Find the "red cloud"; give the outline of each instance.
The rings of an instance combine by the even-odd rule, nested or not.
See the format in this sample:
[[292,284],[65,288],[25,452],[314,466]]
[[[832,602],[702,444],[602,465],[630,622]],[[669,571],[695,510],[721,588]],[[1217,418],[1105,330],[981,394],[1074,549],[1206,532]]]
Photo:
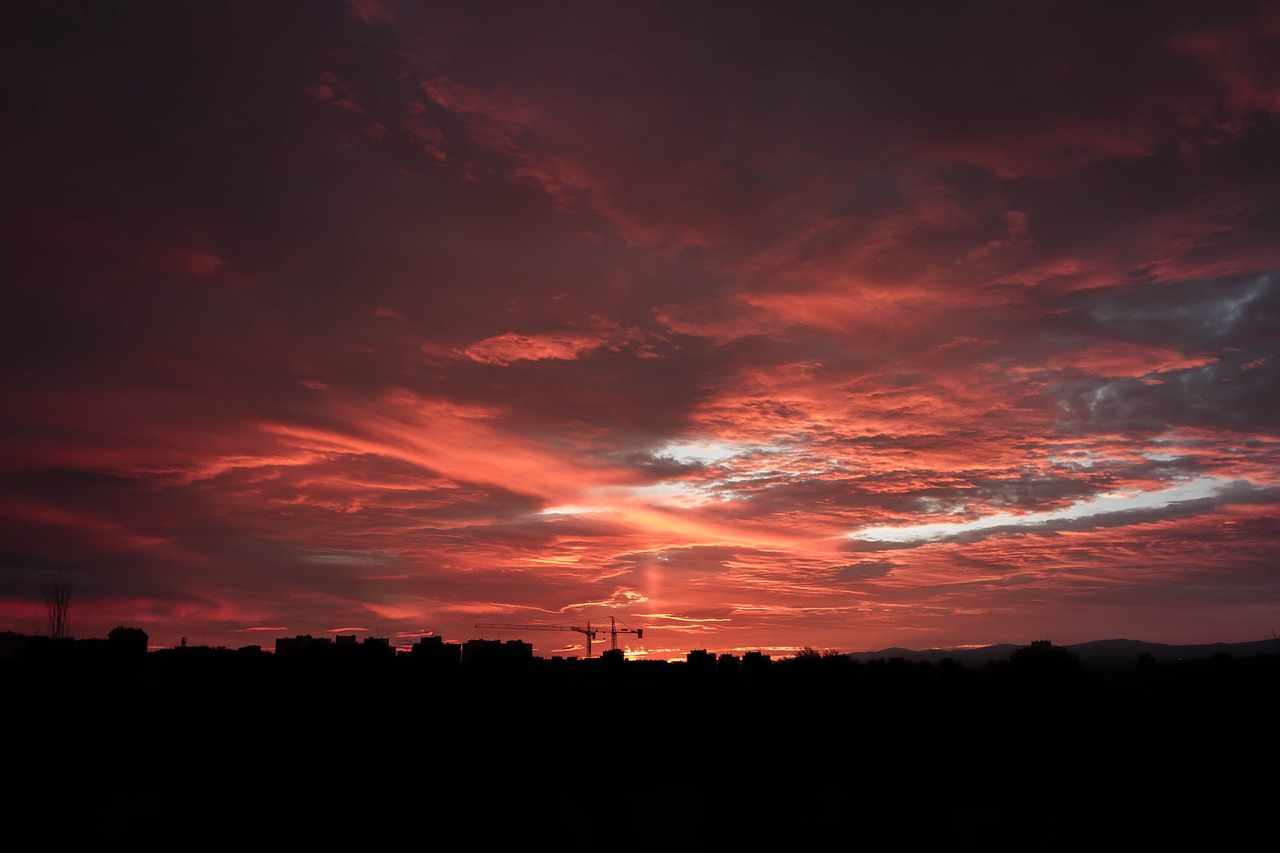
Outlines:
[[485,363],[505,365],[518,360],[571,360],[607,345],[607,340],[592,336],[544,335],[525,335],[507,333],[472,344],[460,350],[462,354],[474,360]]
[[1065,352],[1050,358],[1050,365],[1058,369],[1069,368],[1104,377],[1136,377],[1200,367],[1218,362],[1218,357],[1203,355],[1189,355],[1172,348],[1148,346],[1118,342],[1100,345],[1083,350]]

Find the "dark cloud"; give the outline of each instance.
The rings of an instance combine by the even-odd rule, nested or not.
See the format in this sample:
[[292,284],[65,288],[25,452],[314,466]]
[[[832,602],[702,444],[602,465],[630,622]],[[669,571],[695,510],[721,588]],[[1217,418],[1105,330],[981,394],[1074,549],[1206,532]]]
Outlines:
[[842,582],[855,582],[867,579],[888,577],[898,565],[888,560],[865,560],[859,562],[841,566],[836,569],[836,579]]

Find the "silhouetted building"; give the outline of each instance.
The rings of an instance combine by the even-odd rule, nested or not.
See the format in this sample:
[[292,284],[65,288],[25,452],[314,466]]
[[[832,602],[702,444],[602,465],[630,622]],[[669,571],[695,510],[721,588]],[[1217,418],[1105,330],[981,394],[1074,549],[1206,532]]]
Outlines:
[[417,643],[411,647],[410,654],[414,660],[429,665],[452,666],[460,663],[462,648],[460,644],[452,643],[446,644],[441,636],[432,636],[420,637]]
[[319,647],[331,646],[334,642],[328,638],[314,638],[310,635],[298,635],[292,638],[277,638],[275,644],[275,652],[280,653],[289,653],[315,649]]
[[487,665],[506,665],[519,664],[533,661],[532,645],[519,640],[491,640],[478,639],[466,641],[462,647],[461,658],[464,665],[472,664]]
[[694,669],[700,671],[713,670],[716,662],[716,656],[704,649],[689,651],[686,656],[686,662]]
[[395,651],[391,645],[389,638],[381,637],[366,637],[361,643],[360,647],[362,654],[368,656],[380,659],[390,659],[395,657]]

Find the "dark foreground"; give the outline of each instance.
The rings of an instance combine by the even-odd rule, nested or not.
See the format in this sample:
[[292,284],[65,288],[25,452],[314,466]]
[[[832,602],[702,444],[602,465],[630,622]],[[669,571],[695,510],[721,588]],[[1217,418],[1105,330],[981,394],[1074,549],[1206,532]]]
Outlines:
[[64,850],[106,841],[144,849],[416,850],[516,850],[518,845],[646,851],[944,848],[1029,850],[1172,844],[1243,850],[1272,834],[1280,656],[1094,673],[1060,658],[968,670],[960,666],[833,660],[782,662],[756,673],[637,665],[426,670],[390,666],[284,665],[264,655],[230,664],[194,658],[183,666],[9,667],[3,684],[6,754],[3,810],[9,838],[36,837]]

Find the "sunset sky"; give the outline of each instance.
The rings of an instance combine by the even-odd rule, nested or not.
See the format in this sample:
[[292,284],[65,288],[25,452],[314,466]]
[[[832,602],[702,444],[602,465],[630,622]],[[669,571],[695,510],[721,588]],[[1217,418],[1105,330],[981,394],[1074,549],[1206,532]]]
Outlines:
[[0,10],[4,102],[0,437],[0,631],[48,633],[42,590],[58,575],[72,583],[71,634],[101,637],[118,624],[145,629],[153,645],[266,646],[290,635],[523,640],[541,656],[586,654],[581,633],[476,630],[478,622],[642,628],[617,640],[631,657],[682,658],[692,649],[787,656],[804,646],[845,651],[1119,638],[1182,643],[1265,640],[1280,624],[1280,4],[1249,2],[227,2],[15,2]]

